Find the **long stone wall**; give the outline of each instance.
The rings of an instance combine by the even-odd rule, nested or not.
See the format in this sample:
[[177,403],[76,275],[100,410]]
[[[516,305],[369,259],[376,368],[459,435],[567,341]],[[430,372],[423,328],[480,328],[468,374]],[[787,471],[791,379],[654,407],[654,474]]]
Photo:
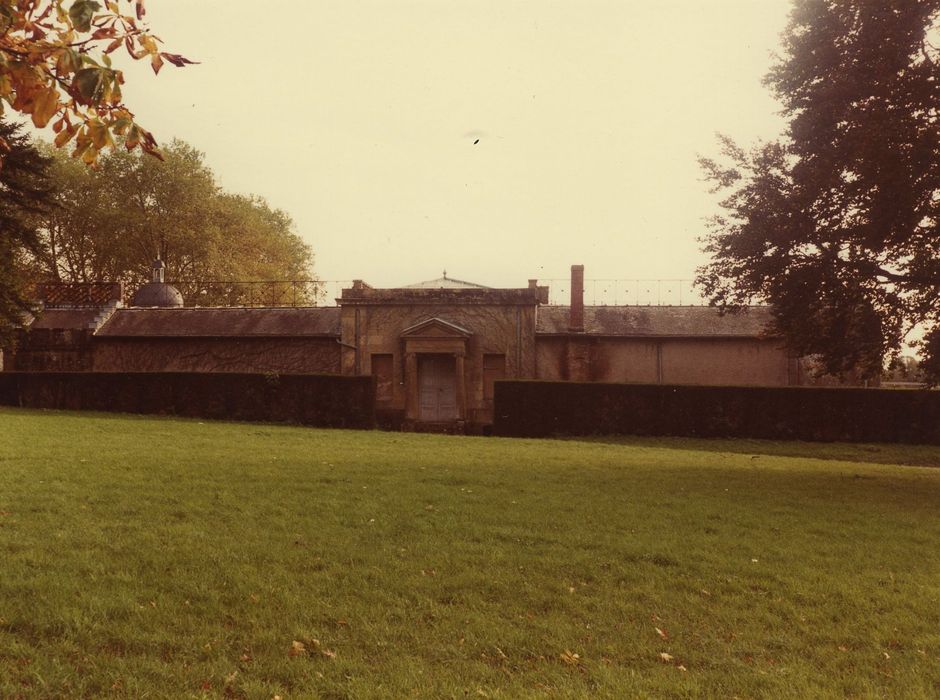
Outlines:
[[92,370],[98,372],[189,372],[262,373],[266,372],[289,373],[340,373],[341,347],[335,338],[283,337],[255,338],[156,338],[152,337],[130,338],[99,338],[92,343]]
[[800,383],[794,362],[776,340],[753,338],[624,338],[581,336],[540,336],[536,337],[536,378],[550,380],[680,384],[705,384],[757,386],[783,386]]

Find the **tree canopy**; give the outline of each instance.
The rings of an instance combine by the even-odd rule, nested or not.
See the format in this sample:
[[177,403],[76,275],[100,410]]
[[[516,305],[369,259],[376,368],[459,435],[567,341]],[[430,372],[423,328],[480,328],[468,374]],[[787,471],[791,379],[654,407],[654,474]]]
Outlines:
[[39,239],[31,261],[40,278],[67,281],[121,280],[132,287],[149,280],[151,262],[157,254],[167,263],[167,279],[179,287],[185,298],[205,305],[217,301],[204,283],[211,280],[257,280],[309,278],[313,256],[310,248],[295,231],[291,218],[282,211],[271,208],[262,198],[226,193],[218,185],[201,152],[178,140],[165,146],[163,162],[135,153],[117,151],[103,155],[97,168],[91,169],[51,149],[49,175],[55,205],[38,216]]
[[19,325],[30,308],[26,292],[30,279],[26,257],[39,249],[39,238],[35,225],[36,219],[48,211],[52,200],[46,173],[49,163],[21,132],[21,127],[0,120],[0,136],[8,147],[4,167],[0,172],[0,347],[7,345],[12,337],[14,328]]
[[940,132],[940,0],[796,0],[783,40],[783,52],[765,80],[782,105],[789,122],[785,139],[744,149],[725,136],[721,140],[722,158],[701,160],[707,178],[724,198],[703,242],[712,260],[698,270],[698,282],[714,303],[729,310],[756,301],[773,304],[775,323],[795,355],[817,355],[825,372],[841,374],[855,369],[871,379],[881,374],[886,358],[896,356],[912,329],[922,329],[924,366],[933,381],[940,379]]
[[[149,131],[135,121],[134,115],[123,102],[121,86],[124,82],[123,72],[112,65],[111,54],[122,49],[134,60],[147,59],[157,74],[166,61],[179,67],[193,62],[180,55],[161,50],[161,40],[152,33],[144,20],[145,0],[71,0],[0,0],[0,116],[5,105],[17,113],[28,115],[38,129],[50,124],[55,133],[55,144],[60,147],[74,140],[73,155],[90,164],[95,162],[103,149],[122,143],[129,151],[138,147],[159,157],[155,139]],[[0,141],[0,166],[3,162],[4,143]]]

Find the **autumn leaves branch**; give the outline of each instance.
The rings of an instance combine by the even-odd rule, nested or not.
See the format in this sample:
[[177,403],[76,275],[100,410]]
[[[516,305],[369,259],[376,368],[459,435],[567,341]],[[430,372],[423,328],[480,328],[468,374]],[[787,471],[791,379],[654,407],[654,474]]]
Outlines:
[[[154,73],[158,74],[165,61],[179,67],[195,63],[180,55],[159,50],[162,42],[142,21],[145,14],[144,0],[127,0],[133,11],[122,12],[120,0],[73,0],[66,9],[66,0],[0,0],[0,116],[6,107],[29,117],[37,128],[44,128],[52,122],[56,146],[62,147],[74,140],[73,155],[94,166],[102,149],[122,144],[130,151],[138,147],[154,156],[161,157],[153,134],[136,122],[132,112],[124,105],[121,88],[124,83],[123,72],[113,67],[110,55],[122,47],[133,60],[149,59]],[[0,143],[0,165],[7,145]]]

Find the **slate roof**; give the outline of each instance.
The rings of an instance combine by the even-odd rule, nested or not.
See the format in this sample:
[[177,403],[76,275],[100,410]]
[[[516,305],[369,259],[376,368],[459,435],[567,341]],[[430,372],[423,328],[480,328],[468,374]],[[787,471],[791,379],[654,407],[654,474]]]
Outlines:
[[[584,306],[584,335],[604,336],[675,337],[755,337],[767,335],[766,330],[772,318],[769,306],[753,306],[741,313],[720,315],[716,308],[703,306]],[[537,333],[549,335],[568,334],[569,306],[543,306],[538,309]]]
[[85,329],[92,323],[101,311],[101,308],[89,307],[84,308],[64,309],[49,308],[45,310],[28,326],[32,329]]
[[302,308],[190,308],[140,308],[118,309],[96,333],[97,336],[112,337],[291,337],[317,336],[340,337],[340,310],[336,307]]
[[486,286],[470,282],[450,278],[445,275],[436,279],[416,283],[404,286],[403,289],[489,289]]

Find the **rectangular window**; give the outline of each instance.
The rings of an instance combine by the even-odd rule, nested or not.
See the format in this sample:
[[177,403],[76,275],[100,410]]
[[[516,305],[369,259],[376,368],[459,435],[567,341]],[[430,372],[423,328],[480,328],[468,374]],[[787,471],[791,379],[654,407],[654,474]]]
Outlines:
[[391,401],[393,398],[394,387],[393,354],[372,354],[371,359],[371,367],[372,375],[375,379],[376,391],[376,401]]
[[506,374],[506,356],[503,354],[484,354],[483,359],[483,395],[484,401],[491,402],[494,397],[494,381],[504,379]]

